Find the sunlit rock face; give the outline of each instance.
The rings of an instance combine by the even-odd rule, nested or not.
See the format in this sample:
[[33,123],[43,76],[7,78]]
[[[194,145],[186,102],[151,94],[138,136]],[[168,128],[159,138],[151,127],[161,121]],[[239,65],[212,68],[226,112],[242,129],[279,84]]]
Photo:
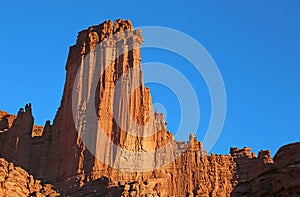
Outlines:
[[[22,167],[35,177],[45,182],[53,184],[56,190],[64,196],[158,196],[266,196],[293,194],[299,194],[299,144],[288,145],[280,149],[273,161],[269,151],[261,151],[257,158],[250,148],[239,149],[232,148],[229,155],[209,155],[202,149],[202,145],[192,135],[187,143],[174,140],[172,133],[167,130],[163,114],[152,111],[152,101],[149,88],[144,86],[141,64],[140,47],[143,41],[142,32],[138,29],[134,29],[130,21],[119,19],[114,22],[108,21],[79,32],[75,45],[70,47],[69,54],[66,65],[66,79],[61,103],[52,125],[48,120],[43,127],[34,125],[31,104],[26,105],[24,109],[20,109],[16,117],[0,110],[0,155],[16,165]],[[92,108],[92,114],[86,113]],[[89,120],[89,114],[95,119]]]

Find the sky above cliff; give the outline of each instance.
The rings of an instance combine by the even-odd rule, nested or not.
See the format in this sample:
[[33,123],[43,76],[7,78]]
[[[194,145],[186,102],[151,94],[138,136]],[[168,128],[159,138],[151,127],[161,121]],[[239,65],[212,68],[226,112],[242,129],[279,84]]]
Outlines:
[[[65,65],[69,47],[75,43],[77,33],[91,25],[98,24],[108,19],[114,20],[119,18],[130,19],[135,27],[144,26],[161,26],[173,28],[188,34],[204,46],[216,62],[223,78],[226,89],[227,99],[227,113],[224,127],[218,141],[212,151],[216,153],[228,153],[231,146],[242,147],[246,146],[251,147],[257,152],[261,149],[270,149],[273,155],[281,145],[293,142],[300,141],[300,41],[300,4],[298,0],[284,1],[266,1],[262,2],[257,0],[245,2],[231,1],[219,1],[214,3],[207,1],[148,1],[119,1],[109,2],[91,1],[87,2],[79,1],[54,1],[45,2],[37,1],[1,1],[0,12],[1,23],[0,39],[2,46],[0,50],[1,66],[1,78],[0,109],[14,114],[27,103],[31,102],[36,124],[44,125],[46,120],[52,120],[59,106],[65,80]],[[205,83],[200,75],[196,75],[188,62],[183,58],[166,51],[146,49],[142,51],[142,62],[154,61],[172,65],[188,78],[198,94],[201,111],[200,125],[197,134],[198,140],[202,139],[208,126],[210,115],[210,97]],[[168,129],[172,131],[177,129],[180,119],[180,109],[178,100],[174,94],[165,87],[155,84],[149,84],[154,103],[161,103],[165,107],[167,114]]]

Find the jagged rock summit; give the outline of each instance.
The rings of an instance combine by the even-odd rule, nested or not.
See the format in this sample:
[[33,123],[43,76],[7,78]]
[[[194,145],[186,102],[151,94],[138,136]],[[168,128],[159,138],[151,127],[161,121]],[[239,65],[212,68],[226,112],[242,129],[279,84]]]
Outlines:
[[[61,103],[52,125],[48,120],[43,127],[34,126],[31,104],[26,105],[24,109],[20,109],[16,117],[0,110],[0,156],[22,168],[45,183],[51,183],[62,196],[238,196],[300,196],[299,166],[300,162],[300,144],[296,143],[282,147],[272,160],[268,151],[261,151],[257,157],[247,148],[242,149],[232,148],[229,155],[209,155],[202,148],[202,144],[192,136],[188,142],[181,142],[174,140],[172,133],[167,130],[163,115],[152,111],[152,101],[149,88],[144,87],[141,66],[140,47],[143,41],[141,30],[135,30],[130,21],[119,19],[114,22],[108,21],[79,32],[75,45],[70,47],[66,68],[66,79]],[[108,143],[103,145],[103,136],[98,132],[92,133],[89,143],[92,147],[87,147],[83,139],[85,128],[91,125],[101,128],[107,139],[123,150],[139,154],[148,153],[159,150],[168,144],[172,144],[172,149],[162,149],[164,154],[151,154],[148,160],[142,157],[124,157],[123,152],[112,148],[108,148]],[[96,121],[86,122],[85,118],[74,119],[74,105],[80,113],[85,111],[87,106],[92,103],[95,108]],[[147,164],[146,160],[158,167],[152,170],[142,171],[136,171],[124,166],[128,165]],[[92,88],[97,68],[102,71],[95,87],[95,95],[87,96],[86,90]],[[175,155],[180,151],[184,152],[172,161],[168,163],[170,155]],[[94,153],[100,153],[105,156],[100,159],[96,157]],[[153,131],[154,135],[145,135]],[[120,91],[114,91],[118,86]],[[139,131],[141,135],[134,134]],[[136,123],[141,126],[136,127]]]

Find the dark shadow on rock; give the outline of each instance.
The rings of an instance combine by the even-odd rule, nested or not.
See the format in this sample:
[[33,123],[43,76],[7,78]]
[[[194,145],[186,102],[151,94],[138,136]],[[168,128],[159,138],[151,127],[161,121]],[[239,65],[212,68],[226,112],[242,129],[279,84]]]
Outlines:
[[87,182],[85,185],[73,192],[65,195],[63,193],[63,196],[77,197],[81,196],[92,197],[114,197],[121,196],[124,189],[123,187],[117,186],[109,186],[109,180],[107,177],[103,177],[98,179]]
[[2,118],[0,121],[0,132],[4,131],[8,129],[9,125],[8,119],[9,115],[7,115],[3,117]]

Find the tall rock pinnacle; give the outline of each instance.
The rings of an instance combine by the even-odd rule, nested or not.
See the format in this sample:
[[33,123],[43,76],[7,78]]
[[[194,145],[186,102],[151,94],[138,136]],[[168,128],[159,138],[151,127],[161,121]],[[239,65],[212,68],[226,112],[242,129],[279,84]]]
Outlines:
[[[108,21],[79,32],[75,45],[70,47],[66,67],[66,79],[61,103],[52,125],[47,121],[44,127],[35,126],[31,104],[26,105],[24,109],[20,109],[17,116],[10,115],[0,110],[0,155],[17,166],[21,166],[36,178],[53,185],[58,192],[64,196],[159,196],[245,196],[252,196],[254,191],[269,196],[277,192],[283,194],[287,192],[299,192],[299,185],[283,183],[286,179],[285,172],[297,177],[293,172],[300,172],[289,166],[299,166],[299,143],[283,147],[276,155],[273,162],[269,151],[260,151],[258,158],[247,148],[242,149],[232,148],[231,155],[209,155],[202,148],[202,143],[197,141],[195,136],[191,135],[188,142],[181,142],[173,139],[173,134],[167,131],[164,115],[153,111],[150,89],[144,86],[141,64],[140,48],[143,41],[142,32],[138,29],[134,29],[130,21],[119,19],[114,22]],[[285,152],[293,155],[293,159],[286,161],[283,156]],[[276,176],[272,175],[273,170],[277,172]]]

